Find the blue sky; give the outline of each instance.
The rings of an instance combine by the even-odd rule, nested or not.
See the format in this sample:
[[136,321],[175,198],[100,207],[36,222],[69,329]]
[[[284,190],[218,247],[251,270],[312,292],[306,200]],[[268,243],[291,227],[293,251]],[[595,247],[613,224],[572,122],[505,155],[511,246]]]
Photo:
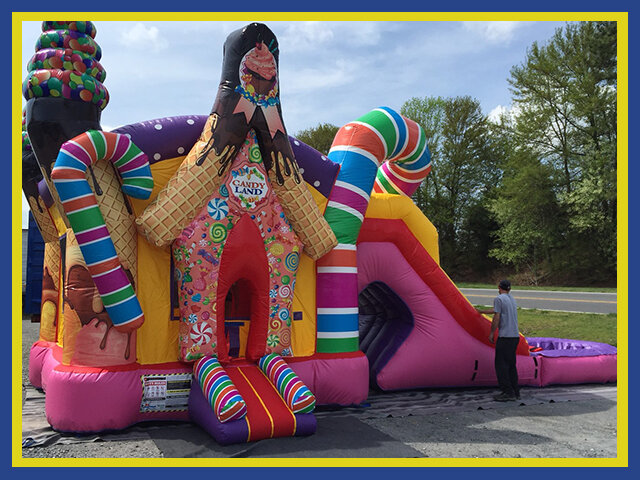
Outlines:
[[[527,50],[535,40],[544,44],[564,22],[428,22],[288,22],[266,22],[278,38],[280,45],[280,81],[283,116],[289,135],[325,122],[340,126],[382,105],[399,110],[403,103],[412,97],[469,95],[479,100],[486,115],[510,107],[511,99],[507,80],[511,67],[523,62]],[[208,114],[215,98],[220,76],[223,42],[230,32],[255,19],[240,22],[94,22],[97,28],[96,40],[104,52],[101,62],[107,73],[105,83],[111,99],[102,114],[102,128],[108,130],[131,123],[162,117],[187,114]],[[23,22],[22,49],[23,79],[41,29],[41,22]],[[23,197],[23,219],[27,215]]]

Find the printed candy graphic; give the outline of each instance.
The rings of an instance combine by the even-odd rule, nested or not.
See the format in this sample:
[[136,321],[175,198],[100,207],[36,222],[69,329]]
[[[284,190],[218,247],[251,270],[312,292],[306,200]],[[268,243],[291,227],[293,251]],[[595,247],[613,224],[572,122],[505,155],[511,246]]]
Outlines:
[[226,217],[229,212],[229,208],[227,203],[224,199],[216,198],[207,203],[207,211],[211,217],[215,220],[220,220]]

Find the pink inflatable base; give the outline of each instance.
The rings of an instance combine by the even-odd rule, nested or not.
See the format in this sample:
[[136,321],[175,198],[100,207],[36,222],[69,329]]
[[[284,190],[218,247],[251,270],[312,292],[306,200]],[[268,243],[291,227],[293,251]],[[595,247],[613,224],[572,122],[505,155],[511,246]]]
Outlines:
[[540,356],[536,357],[541,364],[541,371],[540,386],[544,386],[556,384],[601,383],[613,383],[617,381],[617,354],[615,355],[605,355],[576,357],[566,356],[550,357]]
[[[36,342],[30,350],[29,377],[32,385],[45,391],[45,411],[48,422],[56,431],[84,433],[123,429],[135,424],[147,421],[190,421],[187,409],[169,411],[142,411],[143,391],[142,380],[144,376],[191,375],[191,364],[178,363],[107,368],[67,367],[59,362],[60,346],[46,342]],[[366,401],[369,391],[369,367],[367,357],[361,352],[339,354],[317,354],[310,358],[288,359],[289,365],[314,394],[318,405],[357,405]],[[521,385],[539,387],[556,384],[599,383],[615,382],[617,378],[617,354],[578,357],[564,356],[546,356],[542,354],[517,357]],[[417,382],[409,388],[404,378],[402,386],[394,385],[393,378],[388,378],[382,383],[388,390],[456,386],[496,386],[497,382],[491,363],[492,351],[488,348],[467,359],[466,364],[476,365],[475,359],[480,359],[476,368],[470,367],[456,382],[442,378],[437,384],[421,385]],[[419,357],[423,365],[437,366],[437,359]],[[423,370],[414,362],[411,368],[414,372]],[[440,365],[441,370],[447,370],[446,365]]]
[[191,373],[191,365],[177,363],[150,366],[132,365],[125,368],[103,368],[69,367],[62,365],[57,357],[60,353],[60,348],[55,344],[44,342],[35,342],[30,352],[29,376],[31,384],[45,391],[45,412],[47,420],[54,430],[63,432],[84,433],[123,429],[140,422],[161,420],[188,421],[188,410],[164,411],[142,411],[143,390],[142,377],[146,375],[170,375]]
[[319,354],[303,359],[286,359],[289,365],[314,394],[318,405],[357,405],[367,400],[369,389],[369,366],[367,357],[360,351],[351,353],[331,354]]
[[[157,365],[143,365],[135,364],[124,367],[100,368],[62,365],[60,361],[61,349],[54,343],[38,341],[31,347],[29,363],[29,378],[32,385],[45,391],[45,414],[51,427],[60,432],[87,433],[123,429],[135,424],[147,421],[189,421],[189,414],[186,408],[172,411],[143,411],[143,387],[142,380],[144,376],[188,375],[191,379],[192,365],[179,362]],[[367,358],[360,351],[355,353],[318,355],[301,359],[288,359],[290,366],[315,395],[317,404],[355,405],[365,401],[369,391]]]

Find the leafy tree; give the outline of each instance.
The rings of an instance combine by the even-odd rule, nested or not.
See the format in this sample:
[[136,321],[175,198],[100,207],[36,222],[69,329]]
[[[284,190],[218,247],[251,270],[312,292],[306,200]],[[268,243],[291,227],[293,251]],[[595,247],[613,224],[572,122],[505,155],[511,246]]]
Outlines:
[[[558,213],[555,217],[562,241],[547,257],[550,269],[576,279],[615,278],[616,262],[616,226],[617,112],[616,97],[617,87],[616,22],[582,22],[568,24],[558,30],[545,45],[534,43],[528,51],[524,62],[511,70],[510,82],[517,111],[511,133],[518,148],[537,158],[540,163],[546,166]],[[506,230],[515,228],[518,220],[511,218],[509,226],[501,222],[506,218],[502,212],[498,237],[503,240],[509,237]],[[522,219],[522,229],[528,231],[527,219]],[[505,178],[505,185],[514,180]]]
[[499,246],[491,250],[490,254],[503,263],[512,265],[517,271],[525,273],[531,284],[538,284],[548,272],[544,269],[559,238],[558,225],[559,212],[552,177],[552,167],[543,163],[530,151],[522,150],[513,154],[508,164],[497,197],[492,200],[489,207],[500,227],[496,235]]
[[328,155],[331,146],[339,127],[333,125],[328,123],[323,123],[316,125],[318,126],[302,130],[295,135],[295,137],[310,146],[314,148],[325,155]]
[[440,219],[436,218],[442,206],[437,202],[441,197],[440,192],[440,185],[437,180],[439,159],[442,151],[442,128],[444,121],[444,111],[445,99],[441,97],[428,97],[420,98],[414,97],[405,102],[401,108],[400,113],[404,116],[417,122],[425,131],[428,146],[431,156],[432,170],[415,193],[413,199],[417,206],[430,217],[432,222],[440,223]]
[[445,99],[439,98],[411,99],[403,105],[401,112],[423,126],[427,134],[428,144],[431,151],[433,164],[431,173],[415,195],[418,205],[439,230],[441,262],[447,271],[455,273],[465,268],[465,259],[461,257],[460,233],[469,210],[481,195],[488,181],[487,171],[492,170],[486,163],[490,155],[487,118],[483,114],[478,100],[466,96]]
[[490,190],[487,194],[470,205],[467,215],[463,222],[459,237],[459,257],[462,261],[457,273],[458,277],[473,281],[487,282],[494,271],[502,265],[489,253],[497,247],[494,237],[494,233],[498,229],[498,225],[490,209],[494,190]]
[[569,24],[562,29],[558,29],[548,44],[541,46],[535,41],[529,50],[525,62],[521,65],[513,67],[509,81],[514,95],[514,102],[521,109],[516,122],[521,141],[534,147],[539,154],[554,165],[559,175],[558,183],[570,194],[574,181],[579,181],[583,172],[585,148],[592,144],[596,150],[601,150],[603,142],[610,143],[616,138],[616,28],[614,22],[585,22],[577,24]]

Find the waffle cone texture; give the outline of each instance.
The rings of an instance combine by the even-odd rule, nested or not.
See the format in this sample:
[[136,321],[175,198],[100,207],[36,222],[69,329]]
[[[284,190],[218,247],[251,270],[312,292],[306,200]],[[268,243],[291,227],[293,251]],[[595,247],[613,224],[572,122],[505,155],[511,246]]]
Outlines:
[[[170,244],[194,218],[224,181],[223,170],[229,159],[237,154],[234,146],[227,145],[220,153],[210,146],[217,119],[213,113],[208,119],[198,140],[188,154],[183,162],[155,199],[136,220],[138,230],[151,244],[162,247]],[[317,259],[332,249],[337,243],[336,237],[319,210],[304,181],[296,182],[293,176],[287,176],[281,185],[275,178],[275,169],[270,169],[269,176],[274,190],[292,227],[304,245],[304,250],[312,259]]]

